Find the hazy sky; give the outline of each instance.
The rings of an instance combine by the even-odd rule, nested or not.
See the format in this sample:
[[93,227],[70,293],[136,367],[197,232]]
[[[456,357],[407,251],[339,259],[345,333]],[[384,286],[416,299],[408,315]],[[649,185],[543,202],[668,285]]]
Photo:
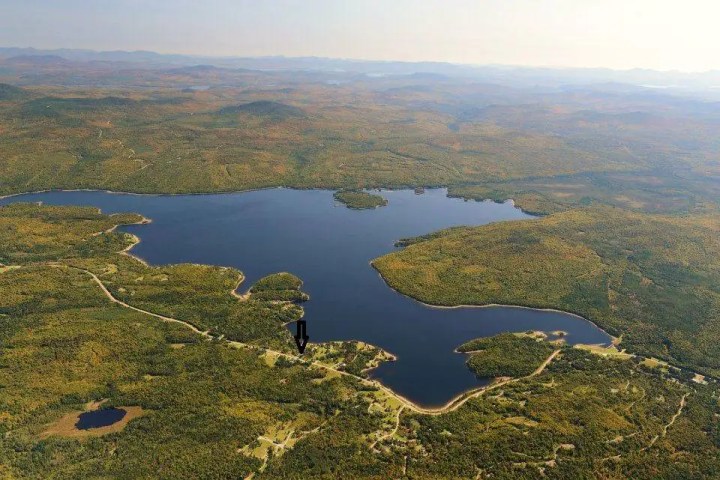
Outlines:
[[639,67],[696,71],[720,69],[720,0],[158,0],[0,0],[0,46],[31,46],[39,48],[86,48],[98,50],[151,50],[160,52],[229,56],[289,55],[392,60],[432,60],[479,64],[507,64],[627,68]]

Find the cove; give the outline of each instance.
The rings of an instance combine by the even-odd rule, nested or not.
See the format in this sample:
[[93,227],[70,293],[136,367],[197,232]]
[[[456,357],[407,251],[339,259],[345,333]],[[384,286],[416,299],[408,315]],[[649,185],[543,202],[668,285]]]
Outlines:
[[89,205],[99,207],[104,213],[137,212],[153,220],[151,224],[126,226],[120,229],[140,236],[141,241],[131,252],[154,265],[187,262],[237,267],[247,276],[239,290],[244,291],[260,278],[271,273],[287,271],[300,277],[311,299],[304,306],[310,343],[334,340],[361,340],[381,347],[397,356],[397,361],[382,364],[370,374],[398,393],[423,406],[439,406],[464,391],[482,384],[464,364],[467,356],[453,352],[455,348],[468,340],[504,332],[520,332],[530,330],[565,331],[567,343],[609,344],[611,337],[587,320],[566,313],[510,307],[463,308],[445,309],[429,307],[391,290],[370,265],[371,260],[393,250],[397,239],[425,234],[448,227],[533,218],[514,207],[512,203],[479,202],[448,198],[445,189],[434,189],[417,196],[412,190],[385,191],[381,193],[390,203],[385,207],[372,210],[351,210],[335,203],[332,190],[269,189],[242,193],[199,195],[135,195],[100,192],[50,192],[21,195],[0,200],[0,205],[20,201],[39,201],[55,205]]

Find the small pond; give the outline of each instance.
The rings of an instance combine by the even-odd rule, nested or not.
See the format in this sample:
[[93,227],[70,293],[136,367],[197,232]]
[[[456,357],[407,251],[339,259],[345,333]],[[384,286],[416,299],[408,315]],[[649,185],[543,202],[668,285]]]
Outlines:
[[121,421],[127,413],[127,410],[116,408],[107,408],[81,413],[75,426],[80,430],[85,430],[109,426]]

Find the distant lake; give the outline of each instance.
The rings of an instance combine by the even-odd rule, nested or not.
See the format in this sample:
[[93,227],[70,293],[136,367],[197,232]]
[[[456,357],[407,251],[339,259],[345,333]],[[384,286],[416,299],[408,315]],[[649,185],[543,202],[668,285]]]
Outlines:
[[142,241],[131,252],[156,265],[186,262],[238,267],[246,276],[241,292],[267,274],[284,271],[298,275],[304,282],[304,289],[312,298],[304,305],[310,342],[357,339],[379,346],[399,357],[396,362],[385,363],[372,372],[372,376],[402,395],[420,404],[434,406],[443,404],[456,395],[483,383],[463,365],[467,356],[453,352],[455,348],[466,341],[503,332],[520,332],[530,330],[565,331],[567,343],[609,344],[611,337],[588,321],[569,314],[508,307],[441,309],[427,307],[390,289],[369,264],[372,259],[392,251],[397,239],[425,234],[452,226],[485,224],[493,222],[533,218],[514,207],[512,203],[479,202],[448,198],[445,189],[428,190],[421,196],[410,190],[383,191],[382,195],[389,200],[388,206],[372,210],[356,211],[335,204],[332,191],[313,190],[270,189],[245,193],[177,196],[129,195],[100,192],[54,192],[31,194],[0,200],[0,204],[22,201],[39,201],[55,205],[89,205],[100,207],[105,213],[136,212],[154,220],[151,224],[126,226],[121,230],[138,235]]

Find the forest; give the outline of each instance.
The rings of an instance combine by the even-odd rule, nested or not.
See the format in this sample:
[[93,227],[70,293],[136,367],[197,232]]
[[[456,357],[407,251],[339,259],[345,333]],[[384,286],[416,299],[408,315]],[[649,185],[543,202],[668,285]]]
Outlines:
[[334,194],[334,198],[339,202],[346,205],[348,208],[357,210],[378,208],[387,205],[388,201],[380,195],[363,191],[341,190]]
[[[296,357],[290,334],[281,324],[302,313],[296,299],[302,280],[282,272],[259,281],[246,298],[230,294],[242,279],[241,273],[229,268],[192,265],[150,267],[122,252],[137,239],[114,230],[115,224],[143,222],[139,215],[104,215],[91,208],[15,204],[0,208],[1,367],[0,372],[0,454],[3,477],[12,478],[92,478],[288,478],[348,479],[419,478],[535,478],[539,475],[561,479],[595,476],[643,478],[712,478],[720,474],[720,438],[717,384],[711,377],[696,381],[676,370],[635,357],[608,357],[575,348],[551,345],[528,336],[504,336],[472,342],[461,348],[489,352],[498,348],[534,363],[556,347],[559,351],[540,372],[505,364],[496,372],[512,378],[478,391],[458,406],[427,412],[358,375],[373,362],[391,359],[372,347],[347,341],[343,345],[321,344],[308,350],[309,358]],[[65,415],[85,411],[90,403],[102,401],[105,407],[139,407],[139,415],[118,431],[98,436],[83,436],[56,426]],[[279,292],[277,297],[252,298],[261,292]]]
[[372,262],[391,287],[427,303],[445,305],[500,303],[542,308],[556,308],[583,316],[621,339],[620,346],[634,352],[656,357],[717,376],[720,372],[720,351],[718,347],[720,300],[718,260],[720,252],[720,226],[717,215],[673,216],[637,213],[614,207],[595,206],[575,209],[532,220],[497,223],[479,227],[455,228],[404,241],[406,247]]
[[[507,333],[489,337],[476,339],[465,343],[457,348],[458,352],[470,354],[466,362],[468,366],[479,378],[496,377],[523,377],[531,374],[550,354],[554,348],[549,342],[544,341],[542,337],[538,338],[532,335]],[[512,355],[507,354],[512,351]]]
[[[373,380],[371,368],[394,357],[380,347],[359,342],[312,343],[301,357],[286,325],[304,316],[302,278],[280,271],[249,285],[237,268],[193,264],[147,265],[127,252],[139,239],[114,228],[148,220],[134,213],[106,215],[96,209],[19,203],[0,208],[0,477],[11,479],[80,478],[327,479],[720,478],[720,216],[720,116],[716,103],[695,96],[675,96],[635,85],[540,83],[423,73],[376,75],[334,69],[297,71],[122,61],[67,61],[59,57],[0,58],[0,196],[50,189],[96,189],[140,193],[210,193],[277,187],[333,189],[336,201],[355,209],[374,209],[388,203],[372,189],[448,187],[448,195],[471,201],[511,201],[537,219],[454,228],[398,241],[398,248],[372,262],[391,288],[426,303],[447,306],[496,303],[559,309],[583,316],[615,336],[613,348],[575,347],[526,335],[499,335],[458,345],[473,372],[491,382],[438,409],[416,405]],[[98,407],[132,407],[135,417],[106,434],[86,434],[63,420]]]
[[[587,199],[602,197],[611,203],[652,208],[655,202],[686,210],[698,195],[689,198],[684,191],[708,192],[707,178],[720,174],[717,108],[699,99],[665,95],[629,85],[584,84],[570,89],[551,85],[535,88],[517,84],[499,86],[463,76],[403,75],[369,76],[350,71],[342,72],[234,69],[207,65],[170,66],[161,64],[66,62],[61,58],[34,61],[32,57],[0,60],[0,195],[56,188],[88,188],[147,193],[207,193],[274,187],[349,189],[449,186],[462,196],[503,199],[520,193],[529,210],[543,212],[569,204],[572,187],[592,179]],[[653,177],[663,180],[677,178],[683,185],[662,190]],[[625,188],[607,188],[625,173]],[[529,201],[540,195],[546,205],[536,206]],[[569,175],[581,180],[568,183]]]

